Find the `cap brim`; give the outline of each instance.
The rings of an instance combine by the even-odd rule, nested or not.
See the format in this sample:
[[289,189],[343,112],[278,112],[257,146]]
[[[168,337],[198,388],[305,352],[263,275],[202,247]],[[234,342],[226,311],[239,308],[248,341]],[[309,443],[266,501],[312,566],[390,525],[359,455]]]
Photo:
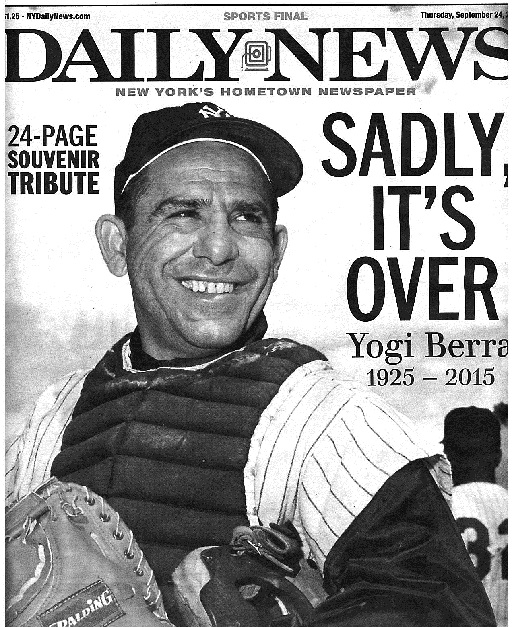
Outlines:
[[293,146],[279,134],[268,127],[253,121],[234,117],[210,118],[193,126],[189,126],[181,133],[176,134],[160,143],[159,150],[163,150],[181,141],[203,138],[216,138],[241,144],[255,154],[265,167],[275,192],[278,197],[290,192],[300,181],[303,171],[302,161]]

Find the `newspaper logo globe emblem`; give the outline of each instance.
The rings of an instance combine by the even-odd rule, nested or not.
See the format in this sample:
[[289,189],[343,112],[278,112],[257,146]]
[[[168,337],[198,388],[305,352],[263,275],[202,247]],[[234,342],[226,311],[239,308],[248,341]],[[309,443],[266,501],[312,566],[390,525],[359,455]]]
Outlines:
[[268,65],[271,59],[271,49],[269,44],[264,41],[249,41],[245,43],[245,51],[242,57],[242,68],[246,71],[268,71]]

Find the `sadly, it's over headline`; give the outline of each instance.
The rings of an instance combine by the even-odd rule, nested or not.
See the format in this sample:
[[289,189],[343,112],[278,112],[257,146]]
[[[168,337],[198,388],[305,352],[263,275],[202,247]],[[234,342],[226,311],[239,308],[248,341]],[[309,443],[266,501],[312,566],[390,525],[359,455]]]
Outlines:
[[[334,112],[325,119],[323,126],[324,137],[343,154],[342,165],[331,159],[322,160],[323,170],[331,177],[345,177],[353,173],[359,163],[358,176],[368,176],[372,162],[376,160],[382,164],[386,177],[419,177],[429,173],[439,157],[444,160],[444,176],[449,177],[472,177],[476,172],[483,177],[492,176],[492,149],[504,117],[504,113],[495,113],[491,125],[486,129],[478,113],[459,114],[459,118],[468,117],[480,148],[479,154],[474,152],[475,163],[456,165],[462,158],[457,152],[455,114],[445,112],[441,133],[437,129],[432,119],[422,113],[403,113],[401,126],[400,167],[398,171],[395,165],[396,157],[392,150],[384,113],[371,113],[363,152],[359,159],[352,145],[342,137],[336,124],[342,124],[348,132],[357,125],[348,113]],[[411,320],[421,275],[426,261],[428,265],[428,288],[429,320],[475,320],[477,296],[482,299],[489,320],[498,320],[498,315],[491,290],[498,279],[498,269],[491,258],[479,256],[464,258],[464,275],[463,279],[464,299],[463,311],[442,311],[440,303],[440,294],[453,291],[453,284],[441,282],[440,274],[442,267],[458,265],[459,259],[453,256],[439,257],[416,257],[409,281],[404,280],[397,257],[388,257],[386,270],[374,257],[361,256],[351,264],[347,278],[347,300],[352,315],[358,320],[365,322],[374,320],[382,311],[386,296],[385,271],[389,272],[400,320]],[[464,237],[456,239],[447,231],[438,235],[447,250],[463,251],[469,249],[476,240],[476,226],[461,206],[476,199],[469,187],[457,184],[440,191],[433,185],[411,185],[404,186],[373,186],[373,218],[374,250],[385,250],[386,232],[399,228],[400,250],[410,250],[411,220],[411,204],[422,203],[428,211],[437,197],[441,198],[442,211],[464,231]],[[362,269],[369,270],[373,277],[373,304],[369,310],[363,311],[359,303],[359,279]],[[419,133],[426,141],[424,153],[412,166],[412,146],[420,140]],[[397,209],[397,219],[386,223],[384,208],[388,202]]]

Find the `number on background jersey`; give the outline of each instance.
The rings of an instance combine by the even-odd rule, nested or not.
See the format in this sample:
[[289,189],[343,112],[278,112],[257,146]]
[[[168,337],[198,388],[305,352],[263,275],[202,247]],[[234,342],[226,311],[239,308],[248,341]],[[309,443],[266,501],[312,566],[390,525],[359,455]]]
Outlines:
[[489,532],[482,522],[474,518],[469,518],[461,517],[456,520],[459,531],[462,535],[468,529],[473,529],[476,535],[476,539],[467,541],[467,549],[469,553],[475,556],[476,560],[475,568],[481,580],[490,572],[491,564],[491,555],[488,549],[490,541],[489,536]]

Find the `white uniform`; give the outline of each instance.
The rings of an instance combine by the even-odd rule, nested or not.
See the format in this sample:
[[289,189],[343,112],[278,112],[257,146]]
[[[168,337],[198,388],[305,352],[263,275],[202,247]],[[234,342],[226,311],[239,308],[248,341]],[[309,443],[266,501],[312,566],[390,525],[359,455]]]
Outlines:
[[484,482],[471,482],[454,487],[452,493],[452,511],[469,553],[481,579],[490,601],[499,627],[507,627],[507,606],[508,578],[507,563],[508,527],[508,491],[497,484]]
[[[429,458],[430,471],[448,501],[451,488],[450,468],[439,444],[431,441],[405,418],[365,388],[345,379],[326,362],[320,360],[305,364],[292,373],[263,413],[253,435],[247,464],[244,471],[248,518],[251,524],[291,520],[301,535],[304,546],[322,570],[326,556],[337,539],[369,502],[387,479],[410,461],[420,458]],[[87,372],[81,371],[69,376],[46,391],[37,403],[34,413],[24,430],[8,449],[6,464],[6,493],[9,504],[49,478],[53,459],[60,451],[63,433],[70,420]],[[133,371],[129,355],[124,351],[123,356],[125,370]]]

